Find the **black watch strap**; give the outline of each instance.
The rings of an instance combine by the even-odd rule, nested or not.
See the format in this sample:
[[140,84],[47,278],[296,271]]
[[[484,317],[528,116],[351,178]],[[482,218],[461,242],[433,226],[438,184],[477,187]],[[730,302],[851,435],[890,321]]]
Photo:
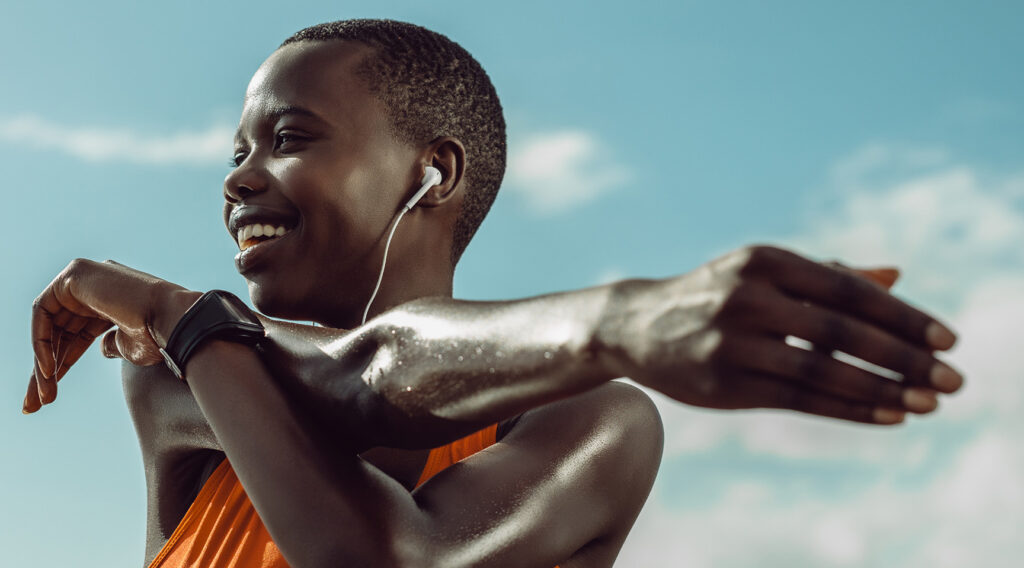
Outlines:
[[165,348],[161,348],[160,352],[169,368],[179,379],[184,380],[184,367],[194,352],[204,341],[214,338],[228,340],[250,345],[257,345],[265,336],[264,327],[252,311],[236,296],[223,290],[212,290],[202,295],[187,311],[181,318],[173,330]]

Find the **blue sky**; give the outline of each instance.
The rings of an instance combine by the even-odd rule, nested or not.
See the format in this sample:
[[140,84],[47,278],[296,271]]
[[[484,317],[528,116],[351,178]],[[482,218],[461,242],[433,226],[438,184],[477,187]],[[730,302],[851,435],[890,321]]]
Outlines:
[[223,288],[246,293],[231,260],[236,249],[220,223],[220,188],[245,86],[256,67],[286,36],[307,25],[346,17],[386,17],[411,21],[450,35],[483,62],[503,99],[510,135],[510,169],[495,208],[460,264],[455,295],[467,298],[509,298],[580,287],[630,276],[659,277],[686,272],[726,251],[754,242],[777,242],[817,258],[902,266],[905,275],[895,292],[951,321],[963,338],[950,360],[965,371],[971,384],[937,414],[888,431],[765,412],[721,414],[684,408],[659,400],[667,428],[666,456],[654,492],[620,558],[622,566],[921,566],[1007,565],[1024,550],[1012,527],[1024,526],[1024,451],[1021,447],[1024,357],[1013,323],[1024,317],[1024,59],[1023,8],[1016,2],[674,2],[450,3],[444,6],[411,2],[96,3],[11,3],[0,22],[0,170],[9,214],[0,231],[5,276],[0,282],[1,407],[0,543],[11,566],[134,565],[143,558],[144,481],[137,444],[123,401],[117,365],[90,353],[62,383],[59,401],[30,418],[18,413],[29,371],[28,308],[34,297],[71,258],[113,259],[195,289]]

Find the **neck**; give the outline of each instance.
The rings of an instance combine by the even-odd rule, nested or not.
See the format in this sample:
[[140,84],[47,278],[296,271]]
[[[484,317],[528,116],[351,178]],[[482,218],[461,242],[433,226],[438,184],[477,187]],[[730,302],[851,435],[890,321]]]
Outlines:
[[[402,224],[397,227],[390,247],[387,247],[387,232],[383,233],[374,255],[378,259],[370,265],[377,267],[365,282],[365,292],[358,297],[341,301],[345,308],[320,321],[323,325],[343,329],[353,329],[363,323],[363,315],[366,310],[366,321],[398,305],[425,297],[452,297],[454,268],[451,264],[450,253],[452,245],[450,226],[444,231],[423,230],[424,214],[414,214],[403,219],[400,214],[393,223],[401,220]],[[384,273],[377,294],[372,296],[385,251],[388,251]]]
[[[389,275],[385,273],[381,288],[369,308],[367,316],[367,321],[384,312],[399,305],[421,298],[432,297],[452,297],[452,276],[449,270],[447,276],[431,274],[429,270],[404,271],[399,277],[398,271],[392,275],[392,286],[387,286]],[[362,316],[362,311],[359,317],[361,324]],[[365,304],[361,307],[365,310]]]
[[[380,287],[367,312],[367,321],[384,312],[399,305],[421,298],[432,297],[453,297],[453,272],[448,262],[427,263],[423,262],[409,263],[400,262],[400,258],[389,258]],[[358,297],[321,318],[316,321],[325,326],[341,329],[353,329],[361,325],[364,311],[370,299],[377,275],[375,273],[373,279]]]

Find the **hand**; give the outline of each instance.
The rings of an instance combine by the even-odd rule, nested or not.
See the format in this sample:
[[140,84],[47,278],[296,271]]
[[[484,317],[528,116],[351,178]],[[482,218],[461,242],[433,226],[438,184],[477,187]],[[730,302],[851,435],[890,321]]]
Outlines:
[[152,365],[163,361],[158,345],[166,344],[166,335],[190,304],[188,298],[197,294],[155,277],[110,261],[100,263],[76,258],[46,288],[33,303],[31,328],[34,365],[22,412],[31,413],[56,399],[57,383],[99,335],[114,326],[118,327],[104,338],[103,353],[109,357],[121,357],[138,365]]
[[[956,338],[943,324],[891,296],[887,290],[898,274],[891,270],[857,271],[837,265],[827,266],[774,247],[758,246],[738,250],[680,277],[659,281],[628,281],[621,283],[599,330],[598,344],[610,351],[613,370],[682,402],[712,408],[781,408],[859,422],[894,424],[902,421],[906,412],[928,413],[937,407],[936,392],[951,393],[962,387],[963,377],[933,356],[933,351],[951,348]],[[831,357],[832,351],[840,351],[903,375],[901,381],[885,378]],[[802,349],[786,343],[788,335],[809,341],[815,349]]]

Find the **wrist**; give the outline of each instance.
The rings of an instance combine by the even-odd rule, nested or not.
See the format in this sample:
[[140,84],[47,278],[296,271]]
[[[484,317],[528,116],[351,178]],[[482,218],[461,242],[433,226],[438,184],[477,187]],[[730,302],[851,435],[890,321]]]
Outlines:
[[640,289],[650,285],[649,280],[631,279],[616,282],[608,285],[607,296],[597,321],[591,340],[592,360],[601,372],[617,377],[631,376],[628,341],[636,332],[633,327],[637,309],[635,305],[635,301]]
[[149,321],[150,333],[158,347],[165,348],[171,335],[181,318],[196,301],[201,297],[203,293],[190,290],[174,285],[170,285],[165,287],[156,294],[157,298]]

